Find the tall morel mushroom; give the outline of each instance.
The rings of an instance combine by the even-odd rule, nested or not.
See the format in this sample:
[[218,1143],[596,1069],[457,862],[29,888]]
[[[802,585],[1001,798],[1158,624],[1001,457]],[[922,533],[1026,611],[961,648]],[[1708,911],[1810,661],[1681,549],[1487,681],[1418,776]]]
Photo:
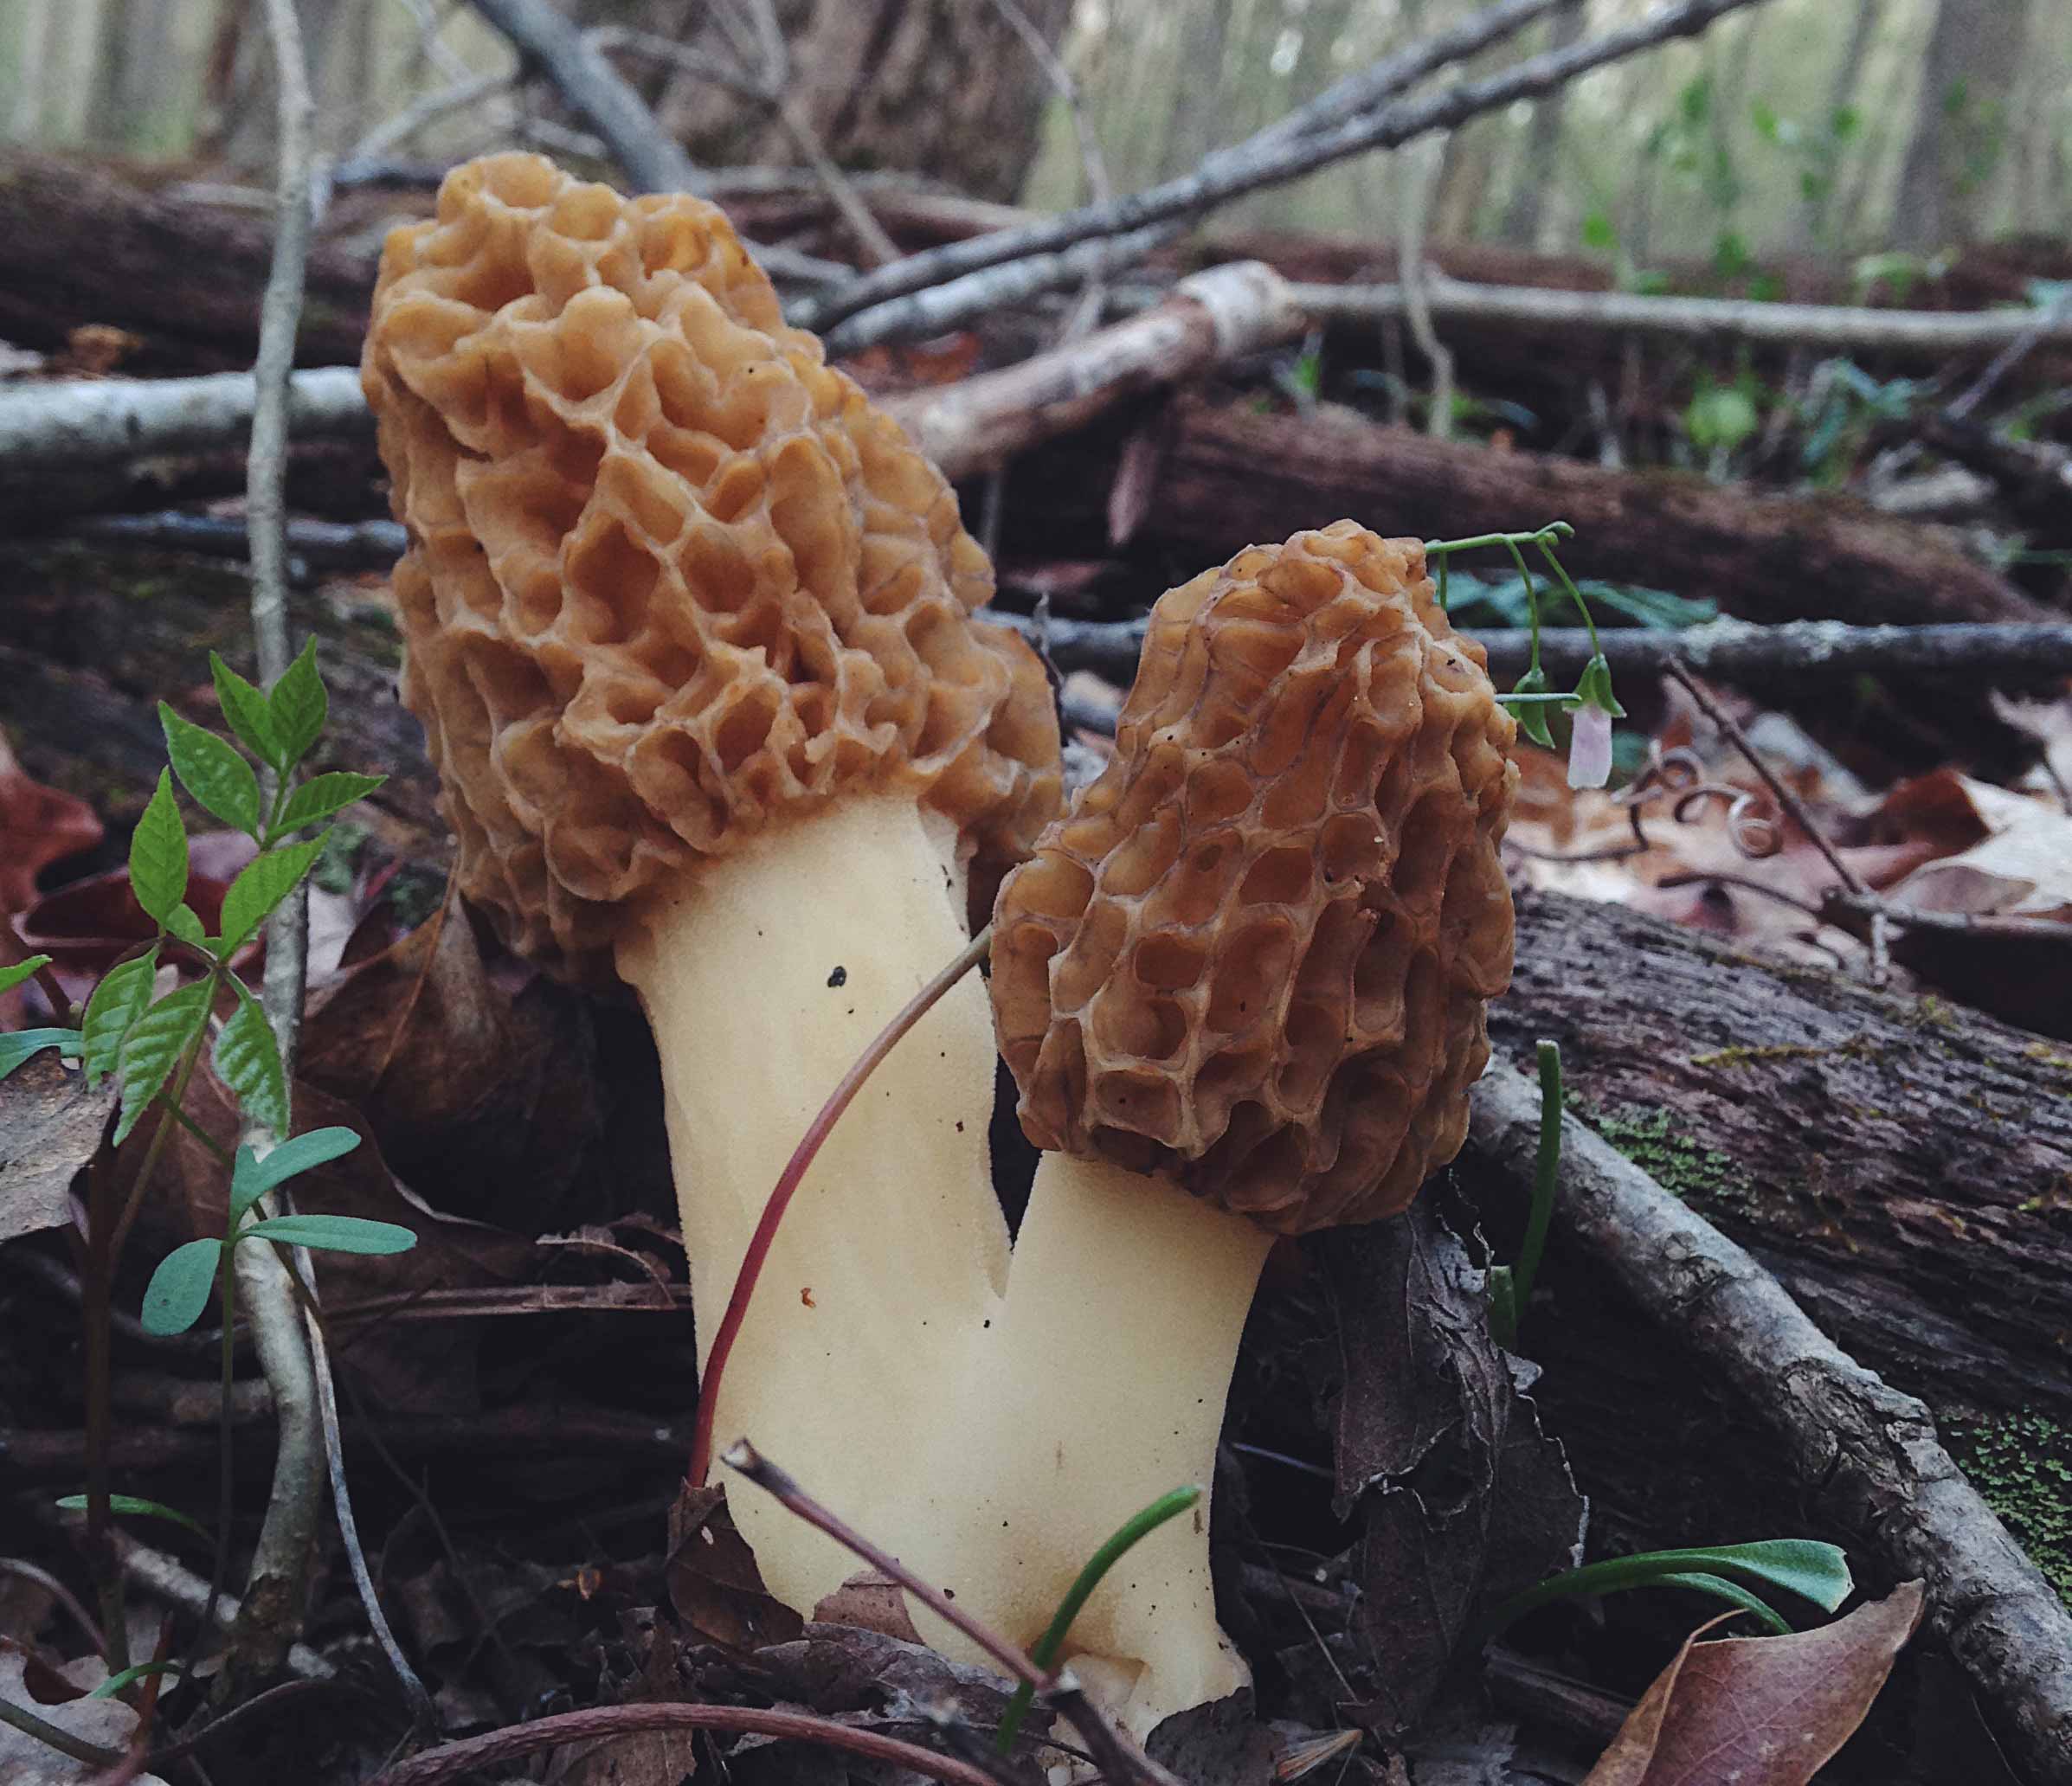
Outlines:
[[[991,594],[991,573],[942,478],[804,333],[783,326],[774,292],[716,208],[689,196],[622,197],[528,155],[502,155],[459,168],[442,184],[435,219],[389,236],[375,296],[364,376],[409,547],[394,580],[409,652],[402,691],[424,723],[459,847],[459,885],[517,948],[582,984],[632,986],[655,1030],[701,1344],[707,1347],[764,1198],[814,1111],[879,1025],[967,942],[967,866],[993,874],[1020,857],[1059,801],[1059,736],[1042,669],[1017,638],[969,618]],[[927,1017],[836,1130],[780,1233],[724,1387],[723,1432],[748,1432],[865,1526],[894,1534],[935,1516],[904,1462],[968,1333],[982,1329],[1006,1275],[1006,1237],[986,1163],[993,1053],[983,993],[968,981]],[[845,1552],[756,1495],[735,1508],[773,1592],[808,1611],[853,1570]]]
[[[1464,1139],[1468,1089],[1488,1057],[1483,1005],[1509,982],[1513,912],[1497,851],[1515,783],[1513,721],[1496,702],[1480,647],[1454,633],[1434,600],[1420,545],[1343,523],[1239,556],[1160,600],[1117,733],[1116,757],[1002,884],[996,908],[992,989],[1001,1050],[1020,1088],[1020,1122],[1045,1154],[1014,1250],[1004,1318],[984,1337],[962,1435],[968,1552],[956,1575],[961,1601],[1020,1632],[1037,1628],[1086,1555],[1129,1512],[1180,1481],[1208,1483],[1236,1349],[1258,1274],[1273,1237],[1395,1214]],[[1205,1531],[1175,1520],[1133,1550],[1079,1617],[1073,1646],[1115,1666],[1108,1687],[1138,1727],[1241,1686],[1245,1674],[1214,1620]]]

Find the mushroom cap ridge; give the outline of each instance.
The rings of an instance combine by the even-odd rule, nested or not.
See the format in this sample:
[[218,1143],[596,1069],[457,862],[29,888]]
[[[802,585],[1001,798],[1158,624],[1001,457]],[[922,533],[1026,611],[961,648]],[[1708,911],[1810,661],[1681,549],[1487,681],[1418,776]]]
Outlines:
[[1509,984],[1514,915],[1497,850],[1516,781],[1514,721],[1496,701],[1481,646],[1455,633],[1435,602],[1419,541],[1385,539],[1344,520],[1272,548],[1252,548],[1162,597],[1152,613],[1136,680],[1118,723],[1116,756],[1003,883],[996,905],[992,987],[1001,1050],[1020,1086],[1021,1125],[1033,1144],[1170,1175],[1194,1194],[1286,1234],[1396,1213],[1464,1139],[1468,1089],[1488,1059],[1484,1004]]
[[992,571],[942,476],[806,333],[783,325],[775,292],[717,207],[685,195],[631,198],[570,178],[538,156],[508,154],[473,161],[447,176],[433,220],[392,232],[383,254],[362,374],[409,544],[394,581],[409,652],[402,691],[422,721],[459,847],[459,883],[514,947],[570,979],[609,986],[617,909],[777,822],[853,791],[904,788],[956,820],[985,866],[1019,861],[1060,798],[1057,723],[1042,667],[1020,639],[969,618],[992,594]]

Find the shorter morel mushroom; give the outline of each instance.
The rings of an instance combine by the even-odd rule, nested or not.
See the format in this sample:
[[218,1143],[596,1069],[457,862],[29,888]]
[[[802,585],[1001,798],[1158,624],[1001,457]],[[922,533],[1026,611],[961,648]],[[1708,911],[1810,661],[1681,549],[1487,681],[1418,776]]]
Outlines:
[[[969,1539],[953,1571],[960,1601],[1020,1635],[1037,1628],[1087,1554],[1133,1509],[1181,1481],[1208,1484],[1237,1344],[1272,1237],[1395,1214],[1464,1139],[1469,1087],[1487,1060],[1484,1005],[1509,982],[1513,912],[1497,851],[1514,787],[1514,723],[1496,703],[1480,647],[1454,633],[1434,601],[1420,545],[1342,524],[1252,550],[1166,594],[1155,607],[1111,763],[1004,883],[996,905],[992,988],[1001,1048],[1020,1085],[1022,1127],[1046,1150],[1013,1259],[1006,1310],[987,1338],[959,1436]],[[1245,1671],[1215,1623],[1204,1519],[1174,1522],[1133,1550],[1079,1616],[1072,1648],[1114,1666],[1107,1689],[1137,1729],[1241,1686]]]

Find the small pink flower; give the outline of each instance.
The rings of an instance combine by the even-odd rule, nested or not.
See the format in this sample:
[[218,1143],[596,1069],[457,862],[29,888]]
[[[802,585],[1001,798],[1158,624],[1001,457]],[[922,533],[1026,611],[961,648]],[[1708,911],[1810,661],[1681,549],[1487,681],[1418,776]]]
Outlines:
[[1602,787],[1607,784],[1612,763],[1612,714],[1588,701],[1573,710],[1572,716],[1572,737],[1567,768],[1567,783],[1573,788]]

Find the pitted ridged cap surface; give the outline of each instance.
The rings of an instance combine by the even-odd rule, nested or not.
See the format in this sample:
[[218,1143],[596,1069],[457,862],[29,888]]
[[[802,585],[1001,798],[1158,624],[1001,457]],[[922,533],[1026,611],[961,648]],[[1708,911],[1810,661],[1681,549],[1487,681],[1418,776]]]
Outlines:
[[1060,798],[1056,719],[1040,665],[1020,639],[969,617],[992,594],[992,572],[943,478],[804,332],[783,325],[774,291],[716,207],[686,196],[625,197],[524,154],[470,163],[447,177],[434,219],[390,234],[375,297],[363,377],[410,543],[394,580],[409,650],[402,693],[423,722],[460,848],[460,884],[518,948],[576,980],[608,983],[615,909],[771,824],[857,789],[905,787],[956,821],[994,866],[1020,859]]
[[1509,980],[1514,915],[1497,851],[1515,781],[1514,721],[1496,702],[1482,647],[1454,633],[1435,601],[1420,545],[1343,523],[1250,550],[1163,596],[1153,612],[1136,679],[1118,724],[1116,756],[1003,883],[996,907],[992,986],[1001,1050],[1020,1087],[1020,1122],[1034,1144],[1170,1174],[1194,1192],[1282,1233],[1377,1218],[1400,1211],[1465,1138],[1468,1089],[1487,1061],[1485,1005]]

